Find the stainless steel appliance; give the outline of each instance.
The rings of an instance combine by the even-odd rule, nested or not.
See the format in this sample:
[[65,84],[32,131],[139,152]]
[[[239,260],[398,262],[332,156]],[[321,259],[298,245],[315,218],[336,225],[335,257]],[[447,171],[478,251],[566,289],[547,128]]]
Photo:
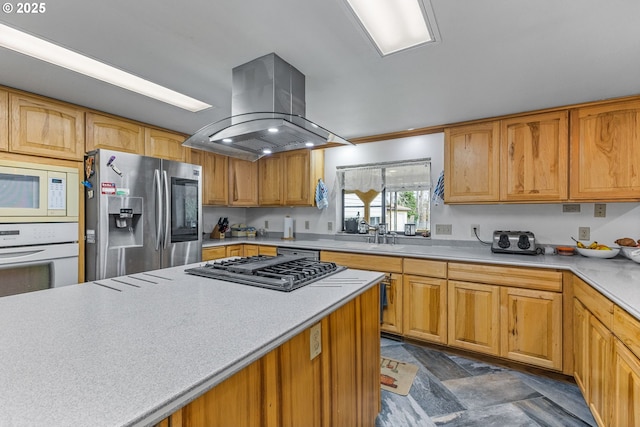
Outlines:
[[79,253],[78,234],[78,225],[75,221],[66,223],[44,223],[0,224],[0,296],[5,296],[74,284],[78,283],[78,257]]
[[20,162],[8,160],[0,160],[0,221],[4,223],[45,222],[78,222],[79,185],[78,168]]
[[404,229],[404,235],[407,236],[415,236],[416,234],[416,224],[414,223],[406,223]]
[[493,240],[492,242],[491,251],[495,253],[504,253],[523,254],[534,255],[539,253],[535,240],[535,237],[533,233],[529,231],[506,231],[496,230],[493,234]]
[[88,154],[86,164],[93,165],[93,170],[86,170],[87,180],[92,188],[85,190],[86,230],[86,280],[96,280],[201,261],[202,232],[201,166],[126,153],[100,149]]
[[320,258],[320,251],[316,250],[303,249],[282,247],[277,247],[276,251],[277,255],[298,256],[303,256],[309,259],[318,261]]
[[311,259],[304,256],[293,256],[279,255],[274,257],[270,256],[259,256],[222,260],[210,262],[200,267],[191,268],[184,270],[189,274],[282,291],[291,291],[346,269],[331,262],[323,262]]

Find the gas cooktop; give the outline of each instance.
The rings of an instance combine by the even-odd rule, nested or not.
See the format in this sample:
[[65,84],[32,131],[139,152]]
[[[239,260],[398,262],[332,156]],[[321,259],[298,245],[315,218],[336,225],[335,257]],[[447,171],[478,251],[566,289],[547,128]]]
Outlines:
[[208,263],[200,267],[185,269],[186,273],[194,275],[282,291],[288,292],[314,282],[343,270],[347,268],[331,262],[323,262],[310,259],[304,256],[287,256],[283,255],[273,256],[259,256],[221,260]]

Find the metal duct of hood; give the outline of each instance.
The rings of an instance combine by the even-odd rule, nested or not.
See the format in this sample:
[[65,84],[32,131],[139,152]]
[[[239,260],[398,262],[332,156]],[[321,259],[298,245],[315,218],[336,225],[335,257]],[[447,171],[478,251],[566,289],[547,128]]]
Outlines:
[[234,68],[232,72],[232,116],[206,126],[187,139],[182,145],[250,161],[255,161],[267,154],[325,145],[329,143],[347,144],[351,143],[305,118],[305,77],[302,73],[275,54],[271,53]]

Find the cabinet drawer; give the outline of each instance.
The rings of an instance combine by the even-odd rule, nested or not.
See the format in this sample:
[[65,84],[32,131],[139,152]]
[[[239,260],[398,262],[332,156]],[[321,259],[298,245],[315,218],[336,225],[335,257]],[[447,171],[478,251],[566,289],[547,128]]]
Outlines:
[[216,259],[225,258],[226,256],[226,249],[223,245],[218,247],[211,247],[202,249],[202,261],[207,261]]
[[614,304],[609,300],[582,280],[574,276],[573,282],[574,292],[574,296],[604,325],[609,329],[612,330],[613,318]]
[[433,277],[443,278],[447,278],[447,263],[443,261],[423,260],[421,259],[405,258],[403,262],[404,269],[403,270],[405,274],[410,274]]
[[468,282],[484,283],[514,287],[562,292],[562,272],[554,270],[496,266],[477,264],[449,263],[448,270],[448,275],[449,279],[461,280]]
[[397,257],[393,257],[373,255],[364,255],[349,253],[321,251],[321,260],[324,261],[331,262],[351,268],[373,271],[378,271],[390,273],[402,273],[402,258]]
[[613,319],[613,332],[636,356],[640,358],[640,321],[639,321],[618,306],[614,306]]
[[259,248],[259,254],[261,255],[272,256],[276,256],[277,254],[277,247],[275,246],[268,246],[260,245]]

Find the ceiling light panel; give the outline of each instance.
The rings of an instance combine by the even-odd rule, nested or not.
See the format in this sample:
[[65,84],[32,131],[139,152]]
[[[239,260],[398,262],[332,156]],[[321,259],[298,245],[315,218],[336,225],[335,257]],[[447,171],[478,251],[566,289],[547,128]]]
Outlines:
[[429,19],[424,4],[421,0],[346,0],[348,5],[379,52],[383,56],[398,52],[416,46],[435,41],[434,32],[430,28]]
[[60,46],[2,24],[0,24],[0,46],[32,57],[111,84],[184,109],[195,113],[213,106],[185,95],[149,81],[111,66]]

